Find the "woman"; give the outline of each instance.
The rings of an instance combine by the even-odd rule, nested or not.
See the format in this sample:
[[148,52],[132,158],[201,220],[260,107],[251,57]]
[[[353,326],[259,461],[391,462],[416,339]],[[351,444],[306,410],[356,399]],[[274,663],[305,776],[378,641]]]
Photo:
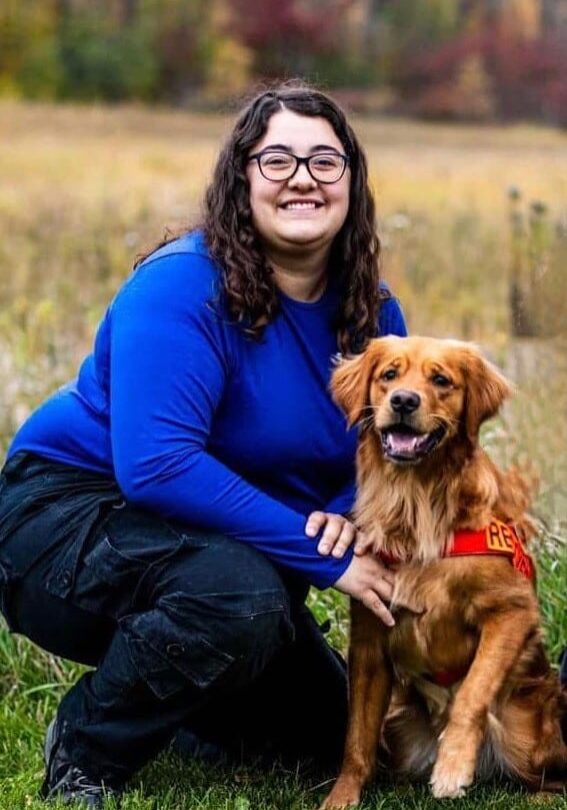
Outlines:
[[286,85],[260,94],[243,110],[218,160],[206,198],[203,228],[162,246],[141,262],[111,303],[77,377],[34,412],[13,439],[0,484],[0,560],[2,607],[10,626],[51,652],[95,666],[64,697],[46,736],[46,775],[42,794],[99,805],[105,792],[113,791],[169,742],[182,725],[195,730],[200,739],[230,743],[246,735],[279,751],[316,755],[321,762],[336,758],[342,746],[346,709],[345,672],[303,604],[309,585],[336,588],[363,601],[386,623],[394,622],[383,601],[391,596],[391,575],[376,559],[353,555],[356,531],[346,517],[353,501],[355,436],[328,395],[327,386],[336,351],[357,352],[376,332],[406,334],[398,303],[378,286],[378,247],[364,155],[342,112],[329,98],[302,85]]

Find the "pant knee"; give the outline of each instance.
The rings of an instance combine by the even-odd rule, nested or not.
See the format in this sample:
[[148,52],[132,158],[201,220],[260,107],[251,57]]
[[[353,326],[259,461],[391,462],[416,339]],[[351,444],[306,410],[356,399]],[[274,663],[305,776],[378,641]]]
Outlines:
[[254,679],[278,652],[294,640],[295,632],[294,626],[290,618],[289,607],[282,605],[270,610],[253,614],[245,618],[241,617],[236,621],[232,620],[226,624],[228,632],[226,643],[235,659],[235,672],[244,681]]

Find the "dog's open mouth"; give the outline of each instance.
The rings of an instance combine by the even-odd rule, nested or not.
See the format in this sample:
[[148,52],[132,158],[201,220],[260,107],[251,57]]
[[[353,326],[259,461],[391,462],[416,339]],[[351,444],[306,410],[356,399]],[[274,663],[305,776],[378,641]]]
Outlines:
[[403,423],[399,423],[380,430],[383,452],[387,458],[397,463],[415,463],[427,456],[435,449],[445,434],[446,429],[442,426],[429,433],[422,433]]

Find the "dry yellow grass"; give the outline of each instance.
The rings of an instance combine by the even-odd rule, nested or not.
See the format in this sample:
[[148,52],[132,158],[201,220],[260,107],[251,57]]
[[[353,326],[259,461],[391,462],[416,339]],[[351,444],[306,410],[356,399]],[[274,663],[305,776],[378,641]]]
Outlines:
[[[94,107],[2,102],[0,108],[0,339],[3,349],[0,367],[2,408],[0,438],[3,448],[20,420],[44,396],[75,373],[77,364],[88,349],[98,319],[138,253],[160,239],[166,226],[177,228],[198,219],[200,200],[219,147],[233,118],[137,107]],[[520,187],[526,210],[530,201],[542,200],[548,205],[547,229],[565,228],[567,191],[567,136],[559,131],[535,126],[479,127],[428,125],[402,120],[357,119],[353,122],[368,154],[372,182],[377,196],[384,250],[384,273],[402,300],[412,331],[476,339],[504,363],[510,346],[507,278],[511,259],[507,188]],[[561,412],[566,400],[564,381],[545,382],[554,395],[545,397],[535,368],[526,387],[547,405],[522,432],[533,435],[545,474],[544,491],[553,490],[553,513],[567,478],[555,452],[551,465],[546,448],[567,445]],[[567,296],[565,273],[552,298]],[[507,455],[517,455],[508,439],[504,443]],[[523,452],[535,450],[524,440]]]

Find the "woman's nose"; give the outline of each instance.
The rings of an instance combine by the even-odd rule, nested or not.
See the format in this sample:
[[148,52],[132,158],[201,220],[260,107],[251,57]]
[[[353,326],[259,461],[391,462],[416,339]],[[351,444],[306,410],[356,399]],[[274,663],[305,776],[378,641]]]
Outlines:
[[293,176],[289,179],[288,184],[289,187],[316,187],[316,182],[309,173],[306,165],[301,163]]

